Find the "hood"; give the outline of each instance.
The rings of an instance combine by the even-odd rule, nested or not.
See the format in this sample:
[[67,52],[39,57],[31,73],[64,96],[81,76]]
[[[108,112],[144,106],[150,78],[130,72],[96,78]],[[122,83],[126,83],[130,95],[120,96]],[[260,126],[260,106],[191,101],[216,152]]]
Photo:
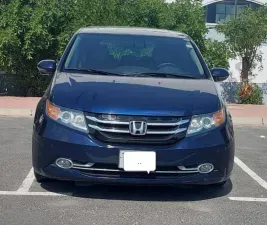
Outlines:
[[58,73],[54,79],[50,95],[50,100],[57,105],[72,109],[95,113],[102,113],[128,115],[161,116],[188,116],[213,112],[220,110],[221,104],[214,84],[212,80],[188,79],[169,79],[149,77],[127,77],[111,76],[89,75]]

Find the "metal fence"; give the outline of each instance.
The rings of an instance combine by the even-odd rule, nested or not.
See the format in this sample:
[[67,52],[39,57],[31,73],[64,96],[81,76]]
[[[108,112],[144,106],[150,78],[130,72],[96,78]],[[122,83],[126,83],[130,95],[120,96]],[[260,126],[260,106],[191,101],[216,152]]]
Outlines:
[[13,76],[8,75],[0,71],[0,96],[21,96],[22,94],[21,90],[18,85],[16,81],[16,78]]

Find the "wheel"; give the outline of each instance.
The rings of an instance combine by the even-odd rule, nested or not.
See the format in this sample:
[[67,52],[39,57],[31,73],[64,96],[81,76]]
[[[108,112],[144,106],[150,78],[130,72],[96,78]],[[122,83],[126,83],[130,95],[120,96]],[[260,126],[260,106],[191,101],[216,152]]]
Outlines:
[[40,183],[48,180],[50,179],[46,177],[39,174],[34,171],[34,175],[37,182]]

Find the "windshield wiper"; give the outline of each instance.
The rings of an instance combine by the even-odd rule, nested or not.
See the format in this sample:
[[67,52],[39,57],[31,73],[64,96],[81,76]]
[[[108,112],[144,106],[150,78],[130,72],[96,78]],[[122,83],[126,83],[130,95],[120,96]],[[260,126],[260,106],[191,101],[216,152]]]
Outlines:
[[104,75],[122,76],[145,77],[157,77],[172,78],[176,78],[193,79],[198,79],[197,77],[190,75],[186,74],[172,73],[167,73],[151,72],[133,73],[116,73],[105,71],[92,69],[80,68],[66,68],[65,71],[67,71],[71,72],[71,71],[87,73],[89,74]]
[[109,75],[120,76],[124,76],[124,74],[114,73],[106,71],[92,69],[78,68],[66,68],[65,71],[67,71],[72,72],[70,71],[81,72],[90,74],[103,75]]
[[129,74],[129,76],[142,77],[147,77],[145,76],[154,77],[161,77],[168,78],[168,77],[172,78],[176,78],[193,79],[199,79],[196,77],[191,75],[175,73],[167,73],[151,72],[147,72],[143,73],[137,73]]

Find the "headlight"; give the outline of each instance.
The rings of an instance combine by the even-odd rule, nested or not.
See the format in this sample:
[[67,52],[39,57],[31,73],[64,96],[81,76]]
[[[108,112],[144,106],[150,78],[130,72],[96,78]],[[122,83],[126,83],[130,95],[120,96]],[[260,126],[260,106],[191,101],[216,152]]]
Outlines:
[[187,136],[190,136],[206,132],[207,131],[211,130],[221,125],[225,120],[225,116],[224,109],[221,110],[221,111],[214,113],[207,114],[201,115],[193,116],[187,132]]
[[47,116],[61,124],[80,131],[85,132],[87,133],[88,131],[86,124],[85,119],[83,112],[78,111],[65,108],[57,106],[53,104],[48,100],[47,99],[46,106],[46,112]]

